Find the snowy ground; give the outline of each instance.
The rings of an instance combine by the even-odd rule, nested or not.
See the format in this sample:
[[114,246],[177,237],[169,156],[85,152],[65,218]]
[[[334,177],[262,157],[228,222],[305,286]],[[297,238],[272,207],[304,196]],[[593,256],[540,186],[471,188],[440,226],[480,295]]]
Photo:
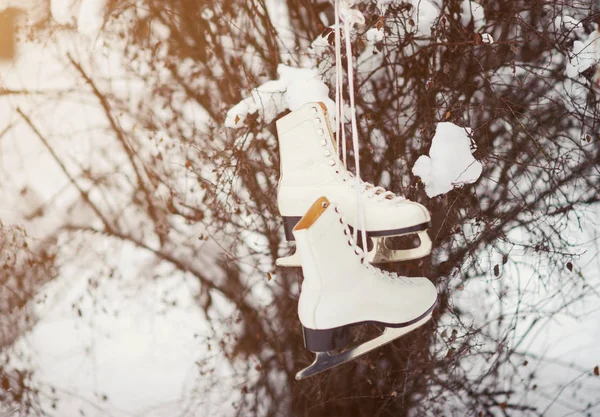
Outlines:
[[[534,370],[536,389],[529,392],[526,403],[546,412],[542,415],[555,417],[581,414],[572,411],[581,409],[589,403],[594,406],[588,410],[591,416],[600,415],[600,378],[593,376],[594,368],[600,365],[600,328],[597,323],[600,316],[600,278],[598,274],[600,270],[599,246],[600,204],[587,209],[585,219],[580,222],[573,221],[563,231],[574,245],[580,245],[576,251],[581,255],[573,263],[573,272],[564,273],[566,267],[551,270],[543,283],[538,277],[542,266],[529,262],[527,253],[512,252],[510,257],[517,264],[507,263],[502,269],[503,278],[510,278],[510,287],[499,288],[499,282],[492,272],[494,265],[501,263],[502,254],[490,253],[488,257],[480,259],[481,263],[488,266],[489,271],[488,277],[469,281],[463,291],[456,291],[453,301],[475,317],[483,318],[485,314],[503,309],[507,323],[516,320],[516,328],[509,342],[520,353],[528,353],[522,357],[522,364],[514,369],[523,380],[528,380]],[[553,315],[547,314],[562,305],[565,293],[568,300],[571,295],[585,293],[585,302],[576,302],[559,314]],[[527,332],[533,320],[541,320],[533,332]],[[528,313],[517,320],[514,313],[520,309]],[[507,291],[500,306],[498,299],[498,291]],[[520,356],[514,356],[514,360],[518,362]],[[518,229],[510,233],[519,234]],[[506,386],[507,390],[517,388]],[[564,294],[554,294],[559,290]],[[518,239],[516,235],[508,238]]]
[[[186,407],[206,386],[200,375],[199,358],[214,362],[217,353],[209,351],[206,320],[193,297],[198,291],[195,281],[178,276],[163,280],[151,280],[148,269],[149,255],[128,245],[111,243],[113,248],[102,247],[107,241],[87,237],[80,242],[60,242],[68,250],[82,243],[85,249],[78,252],[78,266],[64,268],[60,277],[41,291],[34,309],[41,318],[33,330],[23,336],[17,345],[39,370],[35,378],[42,385],[41,398],[48,408],[53,402],[55,388],[58,399],[55,415],[77,415],[81,409],[88,416],[173,415]],[[0,101],[0,126],[17,123],[17,127],[0,140],[0,198],[0,220],[5,223],[25,223],[29,234],[35,239],[43,237],[65,218],[65,209],[79,196],[68,186],[68,180],[40,141],[12,109],[18,104],[26,114],[33,113],[32,100],[2,97]],[[30,45],[22,45],[18,62],[0,64],[0,85],[13,88],[50,89],[68,86],[72,79],[64,77],[64,68],[54,57],[57,51]],[[75,131],[92,127],[101,115],[78,103],[57,105],[42,105],[43,111],[31,115],[42,131]],[[202,409],[209,415],[227,415],[235,398],[221,385],[219,389],[200,396]],[[87,262],[97,264],[99,252],[110,249],[112,262],[119,266],[114,279],[98,279],[81,267]],[[75,150],[78,155],[93,155],[94,140],[98,140],[98,132],[79,136]],[[52,198],[56,204],[39,220],[25,222],[24,217]],[[98,288],[90,292],[87,286],[97,284]],[[19,193],[26,187],[27,193]]]

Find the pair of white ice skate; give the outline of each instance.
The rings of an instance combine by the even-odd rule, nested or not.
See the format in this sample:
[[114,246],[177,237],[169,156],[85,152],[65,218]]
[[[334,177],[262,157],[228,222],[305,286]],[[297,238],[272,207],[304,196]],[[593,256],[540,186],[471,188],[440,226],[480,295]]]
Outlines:
[[[333,145],[331,129],[325,106],[320,103],[309,103],[277,121],[281,163],[281,174],[278,192],[278,206],[284,221],[285,234],[288,241],[296,241],[296,254],[276,260],[279,267],[302,267],[304,279],[302,285],[298,309],[306,348],[317,354],[314,363],[298,373],[295,378],[302,379],[341,364],[379,347],[418,328],[428,321],[437,303],[437,291],[429,279],[403,277],[374,267],[372,263],[391,262],[422,258],[431,252],[431,242],[426,231],[430,226],[430,214],[423,206],[368,183],[358,180],[343,166]],[[381,335],[354,348],[344,350],[350,342],[349,327],[368,323],[383,325],[385,329]],[[387,237],[417,233],[421,242],[418,248],[391,251],[386,244]],[[352,235],[352,228],[364,224],[368,240],[373,240],[372,249],[360,249]],[[357,197],[361,206],[364,219],[360,222]]]

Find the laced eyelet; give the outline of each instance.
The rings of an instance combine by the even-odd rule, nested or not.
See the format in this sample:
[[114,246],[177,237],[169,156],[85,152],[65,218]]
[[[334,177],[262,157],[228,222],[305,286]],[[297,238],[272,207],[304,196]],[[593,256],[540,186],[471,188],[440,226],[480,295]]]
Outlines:
[[317,134],[321,136],[324,135],[325,132],[324,129],[318,129],[317,132]]
[[315,122],[318,122],[316,123],[321,124],[322,122],[323,121],[319,118],[315,118]]
[[316,113],[315,114],[317,113],[317,108],[316,107],[312,107],[311,109],[312,113]]
[[324,139],[321,140],[321,145],[324,146],[328,145],[327,144],[327,141]]
[[329,163],[330,166],[334,166],[335,165],[335,161],[334,160],[330,160]]
[[328,157],[331,156],[331,152],[329,150],[325,150],[324,154]]

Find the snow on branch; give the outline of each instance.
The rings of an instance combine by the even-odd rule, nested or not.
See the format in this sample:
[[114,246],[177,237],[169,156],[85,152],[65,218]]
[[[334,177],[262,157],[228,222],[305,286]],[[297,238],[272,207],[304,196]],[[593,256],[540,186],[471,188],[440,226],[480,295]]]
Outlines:
[[436,133],[433,138],[429,154],[420,156],[415,163],[412,170],[413,174],[420,177],[425,186],[425,191],[430,198],[449,192],[454,188],[459,188],[466,184],[474,183],[480,176],[482,172],[482,164],[473,158],[469,135],[472,129],[460,127],[450,122],[437,123]]
[[[269,81],[252,90],[251,95],[243,100],[228,111],[225,123],[228,128],[238,128],[243,126],[244,121],[248,115],[257,113],[264,123],[270,123],[281,113],[288,109],[293,111],[305,104],[311,102],[323,102],[327,107],[331,118],[335,113],[335,104],[329,97],[329,87],[321,80],[318,70],[311,68],[294,68],[280,63],[277,70],[279,76],[278,80]],[[330,125],[335,126],[333,118]]]

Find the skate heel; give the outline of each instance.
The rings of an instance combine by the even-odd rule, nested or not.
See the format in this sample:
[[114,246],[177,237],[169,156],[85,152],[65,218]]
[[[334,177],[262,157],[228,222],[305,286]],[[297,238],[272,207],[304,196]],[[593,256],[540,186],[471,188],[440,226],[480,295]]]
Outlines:
[[343,348],[350,343],[350,335],[348,329],[344,327],[340,327],[326,330],[316,330],[307,328],[302,325],[305,347],[312,352],[328,352]]
[[283,216],[283,219],[285,235],[286,241],[295,241],[295,238],[292,231],[296,224],[300,221],[301,217],[299,216]]

